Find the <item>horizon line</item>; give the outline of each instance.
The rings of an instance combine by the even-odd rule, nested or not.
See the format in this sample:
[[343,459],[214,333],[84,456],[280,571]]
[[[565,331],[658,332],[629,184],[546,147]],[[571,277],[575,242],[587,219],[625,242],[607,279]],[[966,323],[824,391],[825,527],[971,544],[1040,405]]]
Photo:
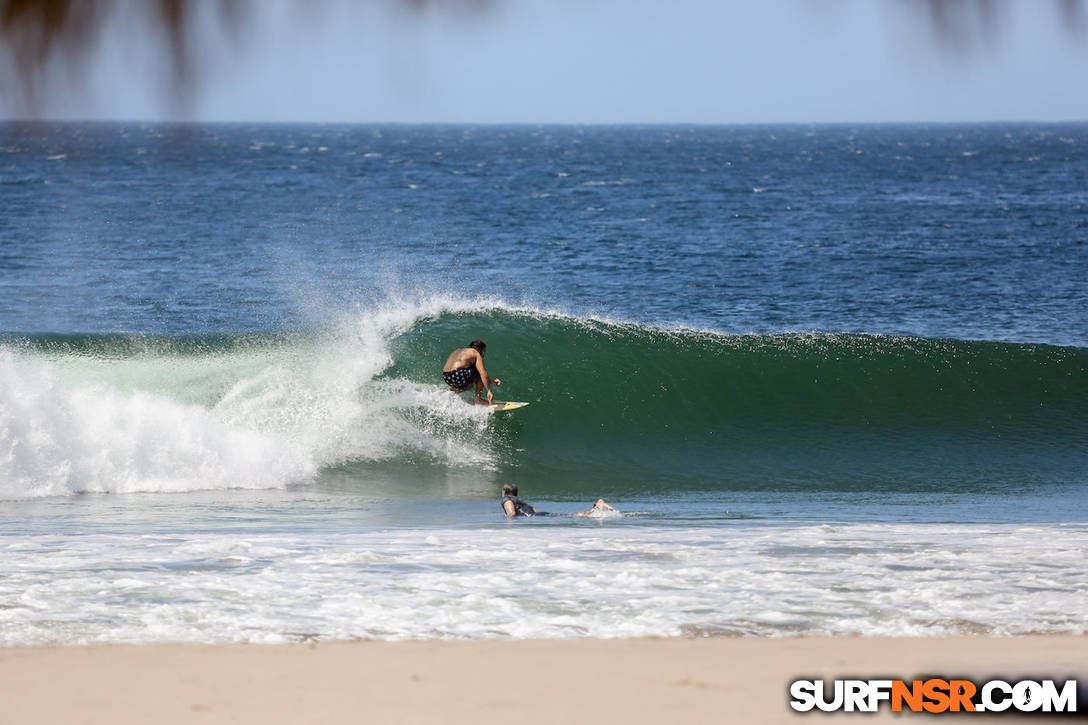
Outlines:
[[414,120],[367,120],[363,121],[331,120],[206,119],[118,118],[100,118],[0,117],[0,124],[5,123],[151,124],[162,125],[308,125],[363,126],[447,126],[462,127],[481,126],[504,127],[640,127],[692,126],[697,127],[819,126],[874,125],[960,126],[965,125],[1064,125],[1088,123],[1088,118],[1070,119],[987,119],[951,120],[846,120],[824,121],[684,121],[680,120],[660,121],[515,121],[493,120],[484,121]]

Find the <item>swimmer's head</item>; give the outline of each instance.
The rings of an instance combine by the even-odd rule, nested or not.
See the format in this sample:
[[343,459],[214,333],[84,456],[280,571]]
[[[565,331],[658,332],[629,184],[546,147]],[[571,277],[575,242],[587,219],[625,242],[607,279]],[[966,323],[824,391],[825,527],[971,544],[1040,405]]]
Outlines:
[[480,339],[476,339],[469,343],[468,347],[472,349],[476,350],[481,354],[485,354],[486,350],[486,343]]
[[505,483],[502,490],[504,496],[510,495],[514,496],[518,496],[518,488],[516,484],[512,483]]

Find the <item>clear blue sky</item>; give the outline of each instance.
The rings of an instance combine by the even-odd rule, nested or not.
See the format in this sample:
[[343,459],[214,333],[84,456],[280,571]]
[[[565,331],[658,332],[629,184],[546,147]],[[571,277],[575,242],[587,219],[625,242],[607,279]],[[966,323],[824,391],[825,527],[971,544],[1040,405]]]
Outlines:
[[132,44],[135,20],[118,18],[109,28],[81,92],[51,90],[50,116],[77,118],[383,122],[691,122],[708,123],[890,121],[1088,120],[1088,34],[1070,32],[1052,0],[998,0],[996,22],[989,33],[973,32],[956,48],[941,44],[918,0],[493,0],[484,13],[456,12],[432,7],[419,14],[405,14],[386,2],[327,2],[322,11],[307,13],[291,0],[258,0],[240,35],[226,39],[208,21],[196,37],[203,70],[187,105],[165,102],[163,75],[154,43]]

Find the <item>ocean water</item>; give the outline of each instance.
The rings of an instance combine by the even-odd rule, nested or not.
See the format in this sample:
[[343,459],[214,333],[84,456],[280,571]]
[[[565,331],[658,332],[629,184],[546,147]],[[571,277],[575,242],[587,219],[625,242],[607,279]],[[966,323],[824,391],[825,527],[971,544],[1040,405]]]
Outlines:
[[[118,642],[248,642],[428,638],[1001,634],[1088,631],[1088,125],[504,127],[4,123],[0,129],[0,645]],[[503,380],[496,397],[532,403],[520,411],[491,415],[444,390],[438,373],[449,351],[479,336],[488,342],[487,369]],[[505,520],[497,499],[508,480],[541,510],[573,514],[603,495],[622,515]]]

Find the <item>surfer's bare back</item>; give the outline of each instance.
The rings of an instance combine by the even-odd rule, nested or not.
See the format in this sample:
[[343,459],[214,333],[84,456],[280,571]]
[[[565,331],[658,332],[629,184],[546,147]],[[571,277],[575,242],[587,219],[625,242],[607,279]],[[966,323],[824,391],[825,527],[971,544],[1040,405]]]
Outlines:
[[[480,339],[472,341],[467,347],[454,350],[448,358],[443,368],[443,378],[450,391],[460,394],[475,386],[475,404],[490,404],[494,398],[490,385],[502,385],[499,378],[490,379],[484,365],[484,357],[487,345]],[[483,390],[487,391],[486,402],[481,395]]]

